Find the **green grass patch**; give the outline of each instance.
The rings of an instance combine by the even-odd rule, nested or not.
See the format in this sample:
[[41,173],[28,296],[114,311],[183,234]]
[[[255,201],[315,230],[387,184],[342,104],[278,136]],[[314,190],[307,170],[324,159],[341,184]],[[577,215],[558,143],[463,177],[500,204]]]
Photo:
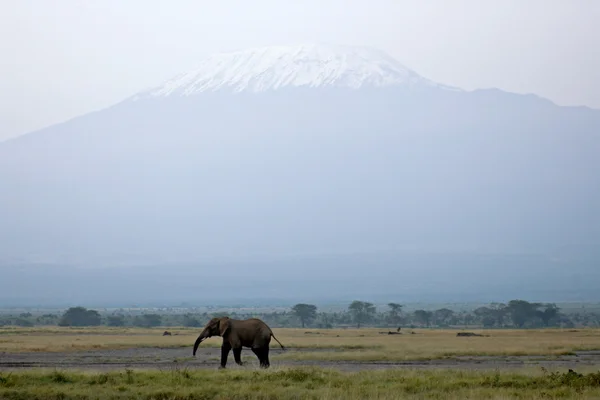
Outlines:
[[314,368],[288,368],[264,370],[194,370],[175,368],[169,371],[137,371],[127,370],[119,372],[97,373],[65,372],[61,371],[0,373],[0,399],[80,399],[170,399],[174,400],[219,399],[355,399],[373,398],[380,399],[415,398],[456,399],[483,398],[490,399],[519,398],[523,399],[560,398],[600,398],[600,372],[582,373],[544,370],[512,372],[483,372],[452,370],[418,371],[414,370],[362,371],[358,373],[345,373],[333,370]]

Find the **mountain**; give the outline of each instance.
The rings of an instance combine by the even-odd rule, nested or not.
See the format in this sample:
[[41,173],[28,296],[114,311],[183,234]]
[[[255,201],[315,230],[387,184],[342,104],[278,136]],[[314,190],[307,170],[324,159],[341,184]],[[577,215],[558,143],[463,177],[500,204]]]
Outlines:
[[163,296],[179,296],[181,277],[186,277],[188,297],[203,298],[195,289],[220,293],[231,285],[248,298],[259,292],[302,293],[315,287],[311,296],[375,295],[409,285],[433,296],[446,286],[449,297],[479,293],[533,293],[535,284],[570,298],[596,293],[589,280],[598,268],[600,229],[600,111],[582,107],[561,107],[534,95],[519,95],[494,89],[467,91],[429,81],[379,50],[355,46],[302,45],[261,48],[206,57],[194,70],[136,94],[108,108],[0,143],[0,266],[13,283],[0,284],[1,300],[33,298],[50,280],[37,280],[35,272],[45,268],[87,268],[89,275],[74,273],[70,286],[51,285],[49,297],[80,287],[82,299],[95,290],[103,294],[110,285],[90,276],[122,277],[132,291],[137,278],[171,292]]
[[420,76],[380,50],[367,47],[305,44],[296,46],[275,46],[214,55],[206,58],[193,70],[175,77],[159,86],[140,93],[135,98],[178,96],[188,96],[204,92],[223,90],[238,92],[247,91],[257,93],[289,87],[337,87],[353,89],[396,86],[417,87],[434,87],[454,90],[458,89],[438,84]]

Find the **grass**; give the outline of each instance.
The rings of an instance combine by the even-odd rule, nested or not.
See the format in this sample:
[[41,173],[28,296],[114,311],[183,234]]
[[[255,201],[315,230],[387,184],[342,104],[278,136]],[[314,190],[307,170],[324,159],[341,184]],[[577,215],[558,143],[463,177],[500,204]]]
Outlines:
[[298,339],[299,343],[306,344],[309,340],[317,346],[326,347],[344,346],[352,343],[365,345],[365,348],[339,352],[322,352],[315,351],[291,352],[275,356],[274,359],[287,360],[376,361],[397,361],[434,359],[459,357],[498,356],[553,356],[574,354],[575,351],[600,350],[600,329],[588,329],[575,332],[567,330],[549,329],[547,330],[494,330],[482,332],[490,336],[484,337],[456,337],[456,331],[448,330],[417,330],[414,335],[380,335],[377,330],[349,331],[339,337],[335,334],[327,333],[320,338]]
[[313,368],[304,368],[238,371],[231,370],[217,371],[193,371],[174,368],[170,371],[156,372],[126,370],[121,372],[99,373],[88,373],[53,371],[0,374],[0,399],[77,399],[81,400],[92,399],[242,399],[395,399],[399,398],[414,399],[428,398],[439,399],[468,399],[472,398],[503,399],[511,398],[534,399],[562,398],[567,399],[600,398],[600,371],[581,374],[550,372],[539,370],[508,372],[440,371],[363,371],[359,373],[343,373],[337,371]]
[[[600,329],[563,330],[559,329],[533,330],[498,330],[480,331],[488,337],[456,337],[456,330],[414,330],[415,334],[390,335],[378,333],[386,329],[349,329],[327,330],[293,329],[274,329],[276,336],[291,351],[272,355],[272,360],[390,361],[417,360],[477,356],[551,356],[571,354],[584,350],[600,350]],[[68,352],[99,349],[118,349],[148,347],[192,347],[200,328],[167,328],[174,336],[161,336],[165,329],[117,328],[58,328],[4,328],[0,329],[0,352]],[[212,338],[202,343],[201,347],[220,347],[221,338]],[[278,344],[273,340],[270,347],[279,348]]]
[[[163,370],[130,370],[99,373],[53,370],[0,372],[0,399],[210,399],[355,399],[372,398],[385,399],[408,398],[466,399],[473,398],[500,399],[514,398],[531,399],[564,398],[569,399],[600,398],[600,372],[596,369],[577,369],[581,375],[527,368],[503,372],[450,369],[412,370],[363,370],[353,373],[317,368],[290,368],[277,366],[276,360],[352,361],[393,361],[482,356],[539,356],[546,359],[580,350],[600,350],[600,329],[563,330],[559,329],[533,330],[500,330],[478,331],[490,336],[482,337],[456,337],[457,330],[414,330],[415,334],[386,335],[387,329],[350,329],[328,330],[298,329],[274,329],[276,336],[290,351],[271,354],[272,368],[265,371],[253,367],[240,369],[232,368],[224,371],[187,369],[190,357],[179,358]],[[66,352],[65,357],[77,356],[75,352],[82,350],[155,347],[192,347],[201,328],[166,328],[174,335],[162,337],[163,328],[150,329],[130,328],[21,328],[1,327],[0,332],[0,352]],[[212,338],[203,343],[202,347],[219,347],[221,338]],[[252,356],[245,352],[245,359],[252,362]],[[271,348],[277,348],[278,344],[272,341]]]

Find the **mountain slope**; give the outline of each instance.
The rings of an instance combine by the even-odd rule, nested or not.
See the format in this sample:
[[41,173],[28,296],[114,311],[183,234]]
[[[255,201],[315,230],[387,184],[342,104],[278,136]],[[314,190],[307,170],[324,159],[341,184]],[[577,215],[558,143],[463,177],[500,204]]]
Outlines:
[[[4,266],[35,262],[87,266],[196,264],[200,274],[210,274],[212,262],[232,261],[229,282],[242,282],[247,267],[258,277],[267,272],[260,262],[275,256],[285,260],[277,273],[285,280],[295,256],[362,253],[534,254],[545,260],[560,259],[564,267],[585,274],[597,259],[600,234],[600,160],[600,111],[583,108],[559,107],[544,99],[492,90],[468,91],[454,90],[420,79],[379,86],[377,78],[368,78],[360,85],[349,84],[353,80],[322,80],[318,85],[280,76],[257,80],[254,66],[229,79],[197,74],[175,88],[171,83],[139,94],[109,108],[0,144],[0,262]],[[372,273],[381,283],[422,267],[387,261],[374,264]],[[320,269],[344,273],[346,261],[319,263]],[[564,282],[550,261],[544,273],[559,287]],[[281,59],[269,56],[263,63],[275,71]],[[437,268],[456,268],[456,277],[462,276],[460,260]],[[303,64],[306,59],[288,51],[284,58]],[[374,56],[372,71],[379,68],[381,59]],[[336,49],[339,60],[349,50]],[[260,52],[253,52],[249,59],[260,60]]]

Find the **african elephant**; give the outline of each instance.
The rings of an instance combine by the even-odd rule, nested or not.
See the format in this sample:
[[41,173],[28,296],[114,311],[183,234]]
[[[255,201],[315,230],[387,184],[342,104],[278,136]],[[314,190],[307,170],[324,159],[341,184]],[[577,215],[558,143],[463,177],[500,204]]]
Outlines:
[[281,348],[285,350],[285,348],[274,335],[269,326],[261,320],[255,318],[244,320],[231,319],[228,317],[213,318],[208,322],[195,342],[193,350],[193,355],[195,356],[199,344],[204,340],[213,336],[219,336],[223,337],[221,349],[221,363],[219,368],[225,368],[228,356],[230,350],[233,349],[234,359],[237,364],[242,365],[241,356],[242,347],[250,347],[258,359],[261,367],[266,368],[270,367],[269,356],[269,345],[272,337],[280,344]]

